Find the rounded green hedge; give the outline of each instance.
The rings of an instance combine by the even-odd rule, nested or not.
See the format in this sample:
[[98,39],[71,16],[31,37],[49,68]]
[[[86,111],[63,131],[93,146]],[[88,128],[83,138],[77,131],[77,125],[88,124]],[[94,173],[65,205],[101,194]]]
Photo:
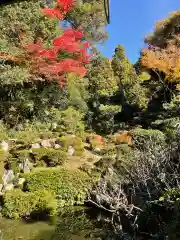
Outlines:
[[61,150],[49,149],[44,148],[41,148],[37,149],[33,149],[31,154],[32,154],[36,164],[38,165],[42,165],[44,164],[48,167],[54,167],[59,165],[63,165],[66,162],[67,158],[67,153]]
[[38,148],[40,149],[25,150],[15,151],[12,153],[13,159],[16,162],[22,162],[26,157],[32,162],[35,167],[39,166],[54,167],[59,165],[63,165],[67,160],[67,153],[61,150],[57,150],[50,148]]
[[133,143],[137,146],[145,147],[148,142],[153,142],[157,144],[158,145],[165,145],[166,139],[165,134],[162,132],[158,130],[150,129],[145,129],[137,128],[129,132],[132,134]]
[[41,190],[33,192],[24,192],[19,189],[15,189],[11,191],[7,191],[3,196],[3,205],[2,212],[3,216],[10,218],[17,219],[23,217],[27,215],[30,215],[34,213],[38,213],[39,214],[44,213],[50,216],[52,216],[56,214],[57,208],[57,201],[53,194],[53,193],[45,191],[46,190]]
[[55,194],[58,200],[59,206],[83,205],[88,189],[90,189],[95,179],[94,177],[94,180],[86,173],[79,170],[73,170],[62,168],[54,168],[50,169],[42,169],[38,171],[27,174],[25,174],[26,181],[24,185],[24,189],[25,191],[34,192],[40,190],[46,190],[51,192]]

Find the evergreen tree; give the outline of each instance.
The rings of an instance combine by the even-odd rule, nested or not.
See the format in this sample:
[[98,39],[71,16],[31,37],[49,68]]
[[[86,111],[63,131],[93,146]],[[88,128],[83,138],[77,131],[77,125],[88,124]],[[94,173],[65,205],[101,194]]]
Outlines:
[[114,74],[113,70],[111,66],[111,60],[107,59],[108,58],[103,57],[99,54],[96,59],[92,60],[87,77],[88,77],[90,99],[89,100],[89,111],[87,115],[87,121],[91,127],[95,130],[104,134],[106,133],[110,133],[114,132],[116,127],[114,118],[121,111],[121,107],[119,99],[119,87]]
[[142,85],[141,87],[141,82],[134,68],[126,56],[124,48],[120,45],[115,49],[115,53],[113,57],[112,63],[112,67],[116,78],[119,85],[120,86],[123,97],[123,104],[127,103],[132,105],[136,105],[141,108],[146,106],[147,103],[146,92]]

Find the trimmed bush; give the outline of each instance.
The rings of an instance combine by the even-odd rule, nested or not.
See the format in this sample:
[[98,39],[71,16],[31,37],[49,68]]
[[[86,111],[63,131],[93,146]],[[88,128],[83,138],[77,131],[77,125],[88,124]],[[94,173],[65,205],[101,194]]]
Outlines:
[[13,159],[16,159],[16,162],[21,162],[27,157],[34,165],[35,166],[41,166],[54,167],[59,165],[63,165],[66,162],[67,158],[67,153],[61,150],[49,149],[44,148],[40,148],[38,149],[26,150],[16,151],[12,153],[13,155]]
[[42,190],[42,189],[53,192],[56,196],[59,202],[60,207],[61,206],[68,206],[76,204],[80,205],[83,204],[86,196],[87,190],[92,187],[93,182],[91,178],[86,173],[79,170],[73,170],[62,168],[54,168],[50,169],[45,169],[35,172],[30,173],[25,175],[26,181],[25,185],[24,186],[24,190],[32,192],[34,192],[38,190]]
[[3,216],[14,219],[16,219],[29,215],[36,213],[41,214],[46,214],[50,216],[54,215],[56,213],[57,207],[57,201],[53,195],[53,194],[44,190],[42,190],[34,192],[27,193],[23,192],[19,189],[14,189],[14,190],[6,192],[3,196],[3,206],[2,210]]
[[64,136],[59,139],[61,143],[64,150],[65,151],[67,151],[69,146],[72,146],[75,150],[74,155],[77,156],[82,156],[84,152],[84,146],[81,138],[72,136],[71,135],[69,136]]
[[67,158],[67,153],[61,150],[49,149],[44,148],[40,148],[38,149],[34,149],[32,150],[32,154],[34,158],[35,163],[39,166],[44,164],[48,167],[54,167],[59,165],[63,165],[66,162]]
[[144,147],[146,146],[147,142],[153,142],[157,144],[157,145],[161,144],[159,145],[165,144],[165,134],[162,132],[158,130],[154,130],[150,129],[149,130],[145,129],[137,128],[131,131],[131,132],[133,139],[134,144],[135,142],[135,146],[139,146]]

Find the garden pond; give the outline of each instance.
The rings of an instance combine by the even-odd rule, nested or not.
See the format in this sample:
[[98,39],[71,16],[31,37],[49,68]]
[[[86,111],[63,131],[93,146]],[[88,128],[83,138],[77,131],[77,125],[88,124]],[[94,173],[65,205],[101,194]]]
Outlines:
[[20,220],[11,220],[3,218],[0,221],[0,240],[54,240],[69,240],[98,239],[96,240],[104,239],[111,240],[116,239],[120,239],[115,234],[108,221],[109,217],[93,209],[86,209],[78,208],[76,209],[69,209],[60,214],[58,217],[51,219],[51,221],[33,221],[28,220],[24,221]]

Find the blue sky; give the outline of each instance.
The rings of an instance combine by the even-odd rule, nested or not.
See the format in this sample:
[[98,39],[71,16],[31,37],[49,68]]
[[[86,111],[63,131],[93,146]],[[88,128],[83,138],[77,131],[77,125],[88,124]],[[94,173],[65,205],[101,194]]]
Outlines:
[[109,35],[109,39],[105,42],[104,46],[100,46],[99,48],[102,54],[107,57],[111,58],[114,50],[117,45],[121,44],[125,47],[127,56],[128,56],[132,63],[136,61],[139,55],[139,51],[143,46],[143,40],[145,36],[149,33],[153,31],[154,23],[158,20],[166,18],[170,12],[180,9],[180,0],[110,0],[111,16],[111,22],[107,28]]

